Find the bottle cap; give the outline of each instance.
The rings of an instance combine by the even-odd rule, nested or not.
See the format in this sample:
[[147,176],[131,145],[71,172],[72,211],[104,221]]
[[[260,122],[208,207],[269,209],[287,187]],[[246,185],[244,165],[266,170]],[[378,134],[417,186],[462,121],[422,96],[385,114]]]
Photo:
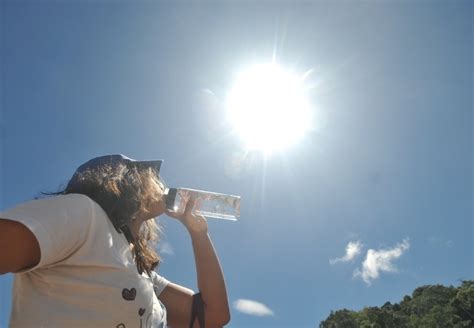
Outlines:
[[177,193],[177,188],[170,188],[165,191],[165,200],[166,208],[169,210],[173,211],[174,209],[175,201]]

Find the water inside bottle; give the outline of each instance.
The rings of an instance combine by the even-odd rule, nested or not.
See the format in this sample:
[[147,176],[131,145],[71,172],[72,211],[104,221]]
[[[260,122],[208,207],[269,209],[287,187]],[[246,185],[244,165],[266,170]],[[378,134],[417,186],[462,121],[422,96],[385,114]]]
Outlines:
[[196,200],[196,204],[194,209],[194,213],[210,218],[230,220],[236,221],[240,216],[240,197],[236,196],[195,190],[189,189],[179,188],[175,200],[174,207],[174,211],[178,212],[182,212],[187,201],[190,197],[194,197]]

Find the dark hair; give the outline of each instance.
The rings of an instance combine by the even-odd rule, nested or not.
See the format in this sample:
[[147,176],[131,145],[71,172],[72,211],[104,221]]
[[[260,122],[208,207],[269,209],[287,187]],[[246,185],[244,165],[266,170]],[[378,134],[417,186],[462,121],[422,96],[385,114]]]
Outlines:
[[136,239],[132,235],[128,225],[138,213],[147,213],[149,202],[162,200],[165,188],[154,170],[150,168],[129,167],[125,164],[113,165],[105,165],[80,173],[75,178],[80,182],[68,186],[62,191],[54,193],[43,192],[44,195],[55,195],[76,193],[86,195],[100,205],[106,213],[118,232],[123,232],[129,242],[133,244],[133,248],[136,265],[139,273],[145,271],[149,274],[160,263],[160,258],[154,247],[158,240],[160,229],[153,219],[144,222]]

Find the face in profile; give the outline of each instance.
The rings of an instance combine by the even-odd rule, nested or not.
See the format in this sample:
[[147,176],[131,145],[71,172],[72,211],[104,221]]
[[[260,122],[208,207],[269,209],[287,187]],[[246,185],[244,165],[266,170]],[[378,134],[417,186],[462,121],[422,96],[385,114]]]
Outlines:
[[160,178],[153,174],[152,175],[148,170],[145,174],[145,194],[144,196],[146,200],[145,202],[146,206],[147,218],[149,219],[154,218],[161,215],[165,212],[166,208],[165,197],[165,186],[163,182],[161,182]]

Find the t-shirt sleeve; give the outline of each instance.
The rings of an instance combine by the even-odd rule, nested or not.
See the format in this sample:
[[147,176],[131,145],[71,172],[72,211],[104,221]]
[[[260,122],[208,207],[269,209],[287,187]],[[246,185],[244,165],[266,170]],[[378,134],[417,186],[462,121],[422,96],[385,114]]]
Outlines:
[[151,272],[151,276],[154,288],[155,293],[157,297],[161,294],[161,293],[166,287],[169,283],[169,281],[156,273],[157,272],[153,271]]
[[76,194],[68,194],[26,202],[8,210],[0,213],[0,218],[19,222],[26,226],[34,235],[39,243],[41,254],[40,262],[34,267],[27,269],[21,272],[26,272],[39,268],[43,268],[57,265],[69,257],[81,247],[86,240],[92,225],[95,219],[95,208],[97,205],[91,199],[84,195]]

